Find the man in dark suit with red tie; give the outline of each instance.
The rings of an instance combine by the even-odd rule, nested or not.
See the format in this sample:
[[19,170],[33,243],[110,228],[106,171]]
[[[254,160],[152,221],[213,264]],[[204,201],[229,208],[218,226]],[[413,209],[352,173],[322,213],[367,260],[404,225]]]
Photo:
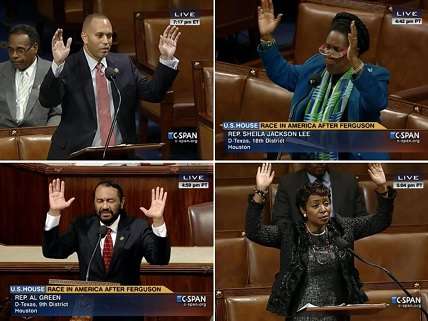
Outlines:
[[[82,280],[117,282],[126,285],[140,284],[140,267],[143,256],[149,264],[168,264],[170,257],[170,247],[163,215],[167,194],[163,189],[158,187],[152,190],[152,201],[149,210],[143,207],[139,209],[153,222],[150,227],[144,219],[127,216],[123,208],[125,200],[121,186],[109,181],[100,182],[94,189],[94,199],[95,215],[83,216],[73,222],[66,233],[62,235],[59,234],[59,223],[62,210],[70,206],[74,200],[74,197],[66,201],[64,195],[65,183],[56,178],[49,185],[49,200],[50,208],[46,218],[43,245],[43,256],[50,258],[66,258],[76,251],[79,260],[80,276]],[[89,265],[93,251],[96,250],[91,264]],[[105,229],[104,235],[99,235],[100,230]]]
[[160,38],[159,44],[160,58],[152,80],[140,74],[128,55],[109,53],[112,43],[112,25],[106,16],[99,14],[92,14],[85,18],[82,29],[81,37],[84,44],[82,50],[69,56],[72,39],[70,37],[65,44],[62,37],[63,29],[58,29],[52,39],[52,52],[54,59],[52,65],[41,86],[39,100],[42,106],[49,108],[62,104],[63,114],[61,121],[52,138],[48,159],[68,159],[71,153],[90,146],[104,146],[107,140],[107,136],[112,123],[113,115],[119,104],[119,96],[110,81],[106,79],[106,67],[120,71],[116,76],[116,83],[121,93],[122,99],[116,127],[109,145],[114,145],[122,143],[137,143],[137,139],[135,115],[139,100],[143,99],[152,102],[160,102],[176,77],[178,60],[174,55],[180,34],[176,26],[168,26]]

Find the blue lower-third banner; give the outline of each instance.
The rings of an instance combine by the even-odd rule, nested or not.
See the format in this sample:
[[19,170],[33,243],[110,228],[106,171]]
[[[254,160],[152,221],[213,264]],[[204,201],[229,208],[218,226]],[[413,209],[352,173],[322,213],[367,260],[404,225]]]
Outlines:
[[44,316],[211,316],[213,309],[212,302],[213,298],[211,293],[175,293],[162,286],[65,286],[59,287],[39,285],[11,285],[10,289],[11,305],[11,315],[19,317]]
[[224,151],[230,153],[243,152],[305,152],[309,153],[326,152],[410,152],[414,153],[425,152],[428,148],[428,131],[424,130],[354,130],[350,131],[340,130],[331,130],[327,131],[317,130],[226,130],[224,133]]

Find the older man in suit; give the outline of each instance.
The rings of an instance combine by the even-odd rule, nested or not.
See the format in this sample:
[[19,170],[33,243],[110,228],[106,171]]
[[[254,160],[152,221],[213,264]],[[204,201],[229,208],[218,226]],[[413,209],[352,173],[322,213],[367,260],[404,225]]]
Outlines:
[[[140,206],[141,211],[152,221],[151,225],[141,218],[131,217],[125,214],[124,207],[125,198],[121,186],[110,181],[103,181],[97,184],[94,191],[94,214],[82,216],[70,225],[68,232],[62,235],[59,234],[59,223],[61,215],[61,211],[70,206],[75,198],[66,201],[64,196],[65,182],[55,178],[49,185],[49,200],[50,208],[46,216],[43,246],[43,253],[45,257],[54,258],[66,258],[74,252],[78,254],[81,280],[116,282],[127,285],[140,284],[140,267],[143,256],[150,264],[168,264],[170,257],[170,247],[167,235],[167,230],[163,216],[167,195],[161,188],[152,189],[152,201],[149,209]],[[106,232],[100,232],[100,228],[104,228]],[[94,259],[90,265],[92,255]]]
[[107,68],[119,70],[116,80],[117,85],[121,94],[121,105],[117,120],[117,125],[110,140],[109,145],[124,143],[132,144],[137,142],[135,113],[140,99],[156,102],[160,102],[176,76],[177,72],[178,59],[174,57],[177,43],[180,34],[177,27],[168,26],[160,37],[159,46],[160,55],[159,64],[152,79],[141,75],[133,63],[127,55],[109,53],[112,43],[112,25],[106,16],[99,14],[92,14],[84,19],[81,36],[84,44],[82,50],[69,56],[71,41],[70,37],[65,44],[62,37],[62,29],[57,30],[52,41],[52,50],[54,61],[42,84],[39,99],[43,107],[51,108],[61,102],[64,113],[60,124],[53,136],[48,159],[66,159],[74,152],[90,146],[103,146],[107,144],[107,139],[120,99],[112,83],[106,77]]
[[28,25],[16,25],[9,31],[8,50],[10,60],[0,64],[0,127],[4,128],[25,127],[58,125],[61,118],[61,106],[55,105],[52,109],[48,110],[41,106],[38,99],[40,86],[43,79],[50,67],[51,63],[37,56],[40,40],[36,29]]

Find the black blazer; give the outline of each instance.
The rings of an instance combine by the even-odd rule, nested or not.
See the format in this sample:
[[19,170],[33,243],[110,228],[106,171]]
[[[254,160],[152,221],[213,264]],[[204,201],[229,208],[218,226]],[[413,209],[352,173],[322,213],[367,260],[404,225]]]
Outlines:
[[[53,108],[62,103],[62,119],[52,138],[48,159],[67,159],[71,153],[86,147],[91,146],[97,129],[97,114],[94,90],[90,70],[83,49],[78,52],[69,56],[59,77],[55,79],[51,67],[41,85],[39,99],[41,105],[47,108]],[[117,124],[124,143],[137,143],[135,114],[137,110],[139,98],[152,102],[160,102],[176,77],[177,71],[159,63],[152,79],[142,76],[127,55],[111,53],[106,57],[108,67],[118,68],[120,72],[116,81],[122,96],[122,101]],[[112,84],[112,92],[115,109],[118,107],[119,98]]]
[[[357,181],[354,176],[348,173],[328,170],[331,182],[333,209],[335,213],[345,217],[354,217],[366,215],[368,214],[362,194]],[[282,219],[287,219],[297,221],[302,221],[302,216],[296,205],[296,195],[299,188],[310,181],[305,170],[300,171],[283,176],[280,180],[278,187],[272,212],[272,223],[276,224]]]
[[[262,225],[261,213],[263,209],[263,204],[258,204],[252,201],[252,195],[250,195],[246,218],[246,236],[251,240],[259,244],[280,249],[280,266],[272,287],[272,292],[267,305],[267,310],[277,314],[290,316],[296,314],[299,289],[301,282],[307,273],[308,259],[309,238],[303,223],[299,222],[294,223],[289,220],[281,220],[275,225]],[[354,304],[366,302],[368,299],[362,288],[358,272],[354,266],[353,256],[338,243],[340,238],[351,244],[356,240],[381,232],[389,226],[392,221],[393,205],[396,193],[393,189],[389,188],[387,198],[378,195],[378,207],[375,215],[360,216],[355,218],[336,216],[327,224],[329,238],[334,246],[340,265],[340,272],[343,278],[343,286],[345,290],[345,303]]]
[[[116,282],[127,285],[140,284],[140,268],[141,262],[143,255],[150,264],[168,264],[170,257],[170,247],[168,238],[159,237],[154,234],[151,228],[144,219],[130,217],[122,212],[120,220],[109,271],[105,271],[100,246],[97,250],[90,269],[89,280],[98,281],[105,281]],[[100,225],[98,217],[95,215],[81,217],[72,223],[68,231],[63,235],[59,236],[59,226],[44,232],[43,247],[43,256],[50,258],[57,258],[62,259],[67,257],[76,251],[79,259],[80,277],[84,281],[89,261],[98,239],[98,233]]]

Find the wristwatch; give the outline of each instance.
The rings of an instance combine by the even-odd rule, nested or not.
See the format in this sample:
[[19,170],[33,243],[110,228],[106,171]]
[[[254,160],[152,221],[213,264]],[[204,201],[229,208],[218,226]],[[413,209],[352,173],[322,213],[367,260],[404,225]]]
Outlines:
[[355,69],[353,68],[352,74],[354,75],[358,75],[362,70],[364,68],[365,64],[363,62]]
[[377,193],[383,197],[387,197],[388,195],[389,190],[387,189],[386,191],[382,193]]
[[256,186],[254,189],[254,194],[258,194],[264,201],[266,200],[266,196],[268,193],[268,191],[266,191],[258,190]]
[[268,41],[261,39],[260,40],[260,47],[264,50],[268,49],[277,45],[276,40],[274,39]]

